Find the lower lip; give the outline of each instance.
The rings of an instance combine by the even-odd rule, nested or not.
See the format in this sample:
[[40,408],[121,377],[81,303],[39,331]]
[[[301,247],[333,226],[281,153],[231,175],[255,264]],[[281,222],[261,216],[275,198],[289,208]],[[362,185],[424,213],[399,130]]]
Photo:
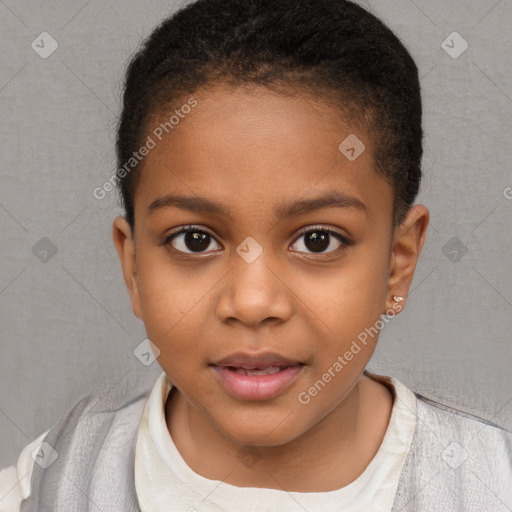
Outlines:
[[286,389],[292,382],[302,369],[302,365],[298,364],[287,367],[277,373],[266,375],[246,375],[238,373],[224,366],[212,366],[225,388],[233,395],[238,398],[246,400],[263,400],[272,398],[276,396]]

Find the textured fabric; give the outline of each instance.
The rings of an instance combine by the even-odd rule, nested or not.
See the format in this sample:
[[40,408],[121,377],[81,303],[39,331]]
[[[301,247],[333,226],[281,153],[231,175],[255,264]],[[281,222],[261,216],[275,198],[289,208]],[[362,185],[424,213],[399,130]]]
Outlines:
[[[45,470],[40,464],[34,464],[30,497],[22,502],[20,512],[68,512],[73,511],[140,512],[135,485],[135,449],[151,389],[155,384],[146,379],[128,379],[98,397],[89,396],[79,402],[45,437],[45,441],[57,451],[58,458]],[[512,434],[498,426],[414,394],[417,419],[410,448],[401,472],[392,512],[483,512],[510,512],[512,508]],[[183,503],[168,503],[167,511],[204,511],[202,504],[190,505],[186,499]],[[264,501],[258,510],[291,510]],[[245,511],[245,507],[234,501],[226,510]],[[308,512],[327,509],[320,500],[316,506],[307,508]],[[189,486],[190,495],[197,491]],[[271,492],[284,492],[262,489]]]
[[30,494],[30,489],[31,477],[35,460],[31,455],[43,441],[50,430],[47,430],[23,448],[18,458],[17,464],[0,470],[0,512],[19,512],[22,500],[27,498]]
[[32,476],[30,497],[21,503],[20,512],[139,512],[134,483],[134,460],[136,435],[148,394],[149,376],[154,384],[154,376],[147,374],[130,374],[130,379],[126,377],[109,389],[100,389],[97,394],[92,394],[78,402],[56,427],[52,428],[44,440],[59,456],[47,468],[35,463]]
[[346,512],[389,512],[393,504],[400,475],[412,441],[416,423],[415,405],[416,401],[414,394],[398,380],[377,376],[377,380],[383,381],[393,392],[395,399],[387,431],[377,453],[361,475],[350,484],[338,490],[327,492],[287,492],[275,489],[232,486],[221,481],[207,479],[194,472],[182,458],[169,433],[165,418],[165,401],[173,386],[163,371],[149,397],[138,433],[135,464],[135,484],[141,512],[163,512],[169,510],[170,502],[181,510],[215,511],[224,510],[234,510],[248,512],[281,511],[292,512],[342,510]]
[[512,508],[512,433],[494,424],[437,403],[417,394],[417,424],[412,446],[405,465],[392,512],[442,511],[487,512],[510,512]]

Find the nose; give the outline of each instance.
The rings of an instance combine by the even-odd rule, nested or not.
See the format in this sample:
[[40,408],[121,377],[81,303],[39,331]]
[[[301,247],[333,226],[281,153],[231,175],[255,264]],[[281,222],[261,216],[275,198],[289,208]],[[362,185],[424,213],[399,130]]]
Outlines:
[[293,314],[292,293],[290,286],[283,277],[283,272],[279,272],[279,265],[275,261],[271,262],[264,250],[257,259],[251,262],[247,262],[236,253],[234,257],[234,263],[230,271],[222,282],[223,287],[217,306],[217,314],[220,320],[226,323],[241,323],[247,327],[254,329],[265,323],[280,323],[289,320]]

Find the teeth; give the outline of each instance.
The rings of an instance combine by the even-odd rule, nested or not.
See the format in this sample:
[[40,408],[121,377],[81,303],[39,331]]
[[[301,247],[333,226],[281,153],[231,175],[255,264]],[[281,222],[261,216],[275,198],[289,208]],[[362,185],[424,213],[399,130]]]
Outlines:
[[249,376],[258,375],[269,375],[277,373],[285,367],[273,367],[263,368],[251,369],[237,368],[231,367],[230,369],[236,373]]

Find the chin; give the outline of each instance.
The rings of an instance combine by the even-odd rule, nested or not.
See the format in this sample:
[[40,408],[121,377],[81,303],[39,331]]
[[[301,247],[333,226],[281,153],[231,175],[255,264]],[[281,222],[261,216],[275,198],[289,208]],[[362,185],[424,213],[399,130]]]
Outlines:
[[281,415],[278,417],[271,417],[264,421],[254,421],[244,418],[237,422],[233,416],[230,417],[230,423],[227,425],[222,425],[220,430],[222,434],[241,446],[251,446],[268,447],[284,445],[292,441],[301,434],[294,423],[294,429],[290,432],[290,424],[282,419],[287,415]]

